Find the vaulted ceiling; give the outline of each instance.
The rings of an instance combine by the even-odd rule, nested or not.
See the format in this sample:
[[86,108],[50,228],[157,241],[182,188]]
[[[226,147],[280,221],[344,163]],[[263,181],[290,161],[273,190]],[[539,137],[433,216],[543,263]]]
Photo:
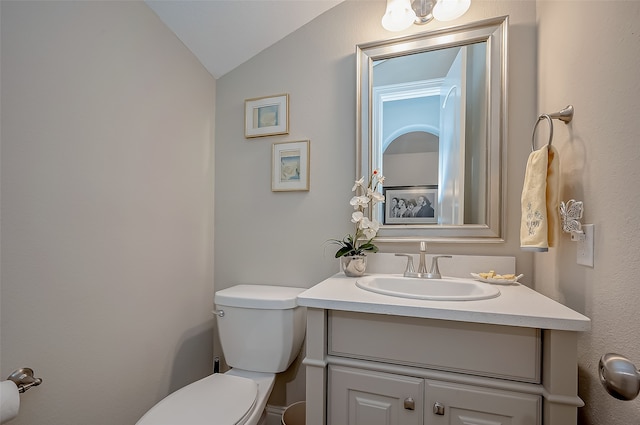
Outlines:
[[209,72],[217,79],[249,59],[344,0],[145,0],[146,3],[192,52]]

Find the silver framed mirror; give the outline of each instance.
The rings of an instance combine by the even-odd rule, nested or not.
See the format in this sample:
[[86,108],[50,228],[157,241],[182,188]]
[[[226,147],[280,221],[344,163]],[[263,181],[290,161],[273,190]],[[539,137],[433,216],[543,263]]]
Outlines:
[[356,178],[367,176],[376,168],[386,177],[383,189],[386,200],[370,210],[371,217],[381,223],[376,242],[409,242],[427,240],[446,242],[504,242],[504,189],[507,110],[507,39],[508,17],[504,16],[470,24],[356,46],[358,87],[357,96]]

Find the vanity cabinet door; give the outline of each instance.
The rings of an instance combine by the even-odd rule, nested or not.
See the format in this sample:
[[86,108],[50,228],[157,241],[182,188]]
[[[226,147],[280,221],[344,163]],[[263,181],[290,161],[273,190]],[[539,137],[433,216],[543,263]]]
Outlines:
[[541,425],[541,400],[540,396],[491,389],[466,385],[427,380],[426,384],[425,411],[425,425]]
[[416,378],[386,373],[369,371],[333,365],[329,367],[329,394],[327,407],[328,425],[422,425],[424,416],[424,380]]

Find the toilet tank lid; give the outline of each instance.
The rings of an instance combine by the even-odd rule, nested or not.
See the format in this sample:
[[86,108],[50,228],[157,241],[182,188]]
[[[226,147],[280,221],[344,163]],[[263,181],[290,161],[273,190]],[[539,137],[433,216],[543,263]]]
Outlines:
[[222,306],[263,309],[291,309],[297,307],[297,296],[307,288],[302,288],[266,285],[239,285],[224,289],[216,292],[214,300],[215,304]]

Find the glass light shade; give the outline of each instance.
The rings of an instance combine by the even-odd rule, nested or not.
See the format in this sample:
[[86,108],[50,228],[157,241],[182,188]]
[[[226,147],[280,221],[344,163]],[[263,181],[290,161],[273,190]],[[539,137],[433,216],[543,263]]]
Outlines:
[[416,17],[415,13],[411,7],[410,0],[387,0],[387,5],[385,14],[382,19],[382,26],[389,31],[401,31],[411,26],[414,22]]
[[471,0],[438,0],[433,9],[433,15],[436,20],[441,21],[448,21],[456,19],[460,17],[465,14],[470,7]]

